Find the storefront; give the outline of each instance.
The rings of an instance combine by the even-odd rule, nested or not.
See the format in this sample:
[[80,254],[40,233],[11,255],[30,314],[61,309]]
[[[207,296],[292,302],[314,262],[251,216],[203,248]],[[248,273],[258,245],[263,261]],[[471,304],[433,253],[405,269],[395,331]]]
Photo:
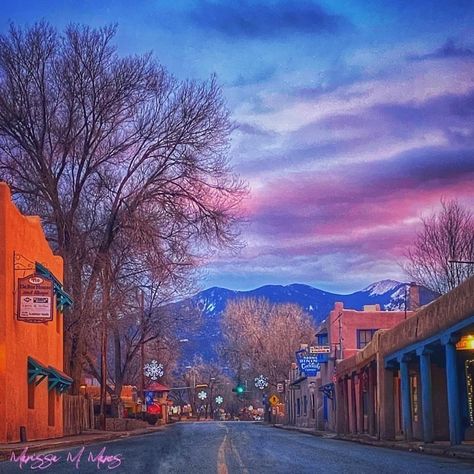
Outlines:
[[0,183],[0,306],[3,310],[0,314],[0,442],[12,442],[59,437],[63,435],[63,410],[62,395],[72,383],[72,379],[63,373],[63,311],[72,301],[64,291],[61,282],[63,270],[62,258],[53,254],[44,235],[39,218],[22,215],[11,201],[10,191],[4,183]]

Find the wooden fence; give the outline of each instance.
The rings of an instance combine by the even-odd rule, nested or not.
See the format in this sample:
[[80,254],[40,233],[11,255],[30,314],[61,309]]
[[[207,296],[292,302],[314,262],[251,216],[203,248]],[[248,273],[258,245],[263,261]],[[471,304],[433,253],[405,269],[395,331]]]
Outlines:
[[63,426],[64,436],[77,435],[88,429],[94,429],[94,418],[93,403],[92,399],[87,398],[81,395],[71,395],[63,394]]

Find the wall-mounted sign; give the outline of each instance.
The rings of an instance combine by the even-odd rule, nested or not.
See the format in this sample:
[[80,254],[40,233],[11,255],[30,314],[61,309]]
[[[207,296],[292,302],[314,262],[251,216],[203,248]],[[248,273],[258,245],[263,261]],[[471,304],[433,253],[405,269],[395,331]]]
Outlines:
[[327,354],[331,353],[331,347],[328,345],[324,345],[326,346],[311,346],[310,349],[310,353],[313,354]]
[[460,339],[456,344],[456,349],[459,350],[473,350],[474,348],[474,335],[468,334],[470,335],[463,335]]
[[280,382],[281,383],[277,383],[277,392],[279,393],[283,393],[284,391],[284,383]]
[[316,376],[320,369],[320,365],[319,360],[317,354],[310,354],[305,350],[301,350],[296,352],[296,357],[297,361],[300,371],[305,373],[305,375],[311,377]]
[[18,279],[18,297],[17,320],[27,322],[32,322],[36,323],[52,321],[53,317],[53,282],[37,274]]

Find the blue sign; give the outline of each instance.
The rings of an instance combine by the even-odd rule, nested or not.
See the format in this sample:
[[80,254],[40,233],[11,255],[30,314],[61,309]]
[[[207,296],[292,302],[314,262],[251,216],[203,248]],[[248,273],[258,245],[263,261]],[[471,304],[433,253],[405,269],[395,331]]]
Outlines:
[[320,370],[320,366],[318,354],[310,354],[305,350],[301,350],[296,352],[296,357],[299,368],[301,372],[304,372],[306,376],[312,377],[317,375]]
[[147,391],[145,393],[145,401],[146,405],[150,405],[153,404],[154,399],[154,395],[153,392]]

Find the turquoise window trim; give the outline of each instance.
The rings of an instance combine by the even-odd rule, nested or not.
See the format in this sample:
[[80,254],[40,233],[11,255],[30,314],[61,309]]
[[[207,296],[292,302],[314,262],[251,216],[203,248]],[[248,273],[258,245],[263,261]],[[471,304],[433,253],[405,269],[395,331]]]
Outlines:
[[36,272],[44,277],[49,279],[53,282],[54,292],[56,296],[56,306],[59,311],[63,312],[65,308],[72,307],[73,301],[69,294],[64,291],[63,286],[60,281],[56,278],[52,272],[43,265],[36,261],[35,263]]
[[48,368],[49,373],[48,374],[48,391],[55,390],[61,393],[67,390],[73,383],[73,379],[59,371],[50,365]]
[[28,359],[28,384],[34,383],[37,387],[49,374],[49,370],[39,362],[33,358],[29,356]]

